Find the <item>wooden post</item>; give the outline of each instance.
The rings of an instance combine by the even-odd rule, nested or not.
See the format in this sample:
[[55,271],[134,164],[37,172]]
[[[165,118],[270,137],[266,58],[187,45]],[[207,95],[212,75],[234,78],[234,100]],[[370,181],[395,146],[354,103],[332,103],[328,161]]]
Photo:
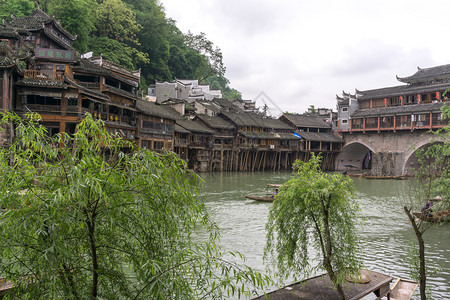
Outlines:
[[264,154],[263,169],[264,171],[266,168],[266,161],[267,151],[265,151]]
[[430,112],[430,116],[429,127],[431,131],[432,125],[432,112]]
[[280,150],[279,154],[278,163],[278,170],[280,170],[281,164],[281,159],[282,153]]
[[78,118],[81,119],[82,117],[82,96],[79,92],[78,97],[78,104],[77,102],[78,108]]

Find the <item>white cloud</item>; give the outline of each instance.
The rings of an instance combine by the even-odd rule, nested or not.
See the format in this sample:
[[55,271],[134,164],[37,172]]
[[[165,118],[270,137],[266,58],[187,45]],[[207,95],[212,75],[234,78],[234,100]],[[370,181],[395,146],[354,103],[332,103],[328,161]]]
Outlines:
[[425,67],[450,63],[447,50],[450,46],[446,38],[450,2],[441,0],[420,1],[414,0],[377,0],[373,1],[341,0],[306,0],[302,1],[290,0],[267,1],[247,0],[163,0],[167,15],[176,20],[179,28],[184,32],[191,31],[195,33],[205,32],[210,40],[222,50],[227,71],[226,75],[231,82],[231,86],[241,91],[245,99],[254,99],[262,90],[283,109],[293,112],[303,112],[311,105],[335,108],[335,96],[344,90],[352,92],[356,89],[371,89],[399,84],[394,75],[411,76],[418,66]]

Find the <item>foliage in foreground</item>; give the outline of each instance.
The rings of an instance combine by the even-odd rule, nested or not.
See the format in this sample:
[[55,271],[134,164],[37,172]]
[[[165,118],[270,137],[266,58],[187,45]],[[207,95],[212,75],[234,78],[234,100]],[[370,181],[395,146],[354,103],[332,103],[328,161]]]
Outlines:
[[[427,285],[427,278],[431,271],[426,264],[426,254],[424,236],[425,232],[437,224],[426,222],[416,217],[411,213],[419,212],[437,196],[445,201],[434,201],[433,206],[422,213],[438,218],[447,216],[450,217],[448,213],[450,210],[450,180],[450,126],[448,125],[435,133],[438,137],[438,141],[425,149],[418,149],[416,152],[418,163],[414,170],[414,178],[411,182],[410,202],[403,207],[404,211],[408,218],[417,240],[417,247],[412,251],[413,255],[416,259],[411,269],[411,274],[412,278],[419,281],[420,300],[424,300],[431,297],[431,292]],[[450,108],[444,104],[442,111],[444,118],[450,118]]]
[[94,121],[89,114],[79,125],[75,135],[59,134],[49,139],[44,127],[38,125],[39,115],[29,114],[26,120],[7,112],[2,119],[3,125],[15,123],[15,141],[10,147],[0,149],[0,191],[2,211],[0,215],[0,276],[13,281],[16,287],[10,298],[31,299],[177,299],[220,298],[233,293],[240,295],[262,287],[269,282],[268,278],[247,267],[223,260],[221,250],[216,246],[217,228],[209,220],[204,204],[198,196],[199,177],[185,169],[185,164],[170,153],[162,155],[142,149],[135,149],[132,144],[108,134],[102,122]]
[[[277,270],[278,278],[283,279],[293,275],[305,278],[321,270],[325,270],[332,280],[341,296],[343,296],[340,284],[344,281],[346,275],[356,275],[361,266],[360,259],[357,254],[358,250],[358,239],[356,235],[355,219],[359,209],[357,203],[353,201],[354,189],[349,179],[338,173],[325,173],[320,168],[320,157],[313,155],[309,162],[296,161],[294,165],[296,176],[283,185],[270,210],[267,226],[267,243],[265,249],[265,260],[269,261],[273,270]],[[317,265],[311,264],[318,261]]]

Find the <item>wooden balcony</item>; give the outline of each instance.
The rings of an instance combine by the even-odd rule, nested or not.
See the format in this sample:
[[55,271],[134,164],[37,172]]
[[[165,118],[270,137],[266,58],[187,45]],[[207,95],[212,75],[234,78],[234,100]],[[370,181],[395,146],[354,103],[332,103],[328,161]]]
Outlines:
[[352,120],[350,130],[340,130],[340,132],[347,132],[386,131],[396,131],[407,130],[424,129],[428,130],[433,129],[438,129],[448,125],[449,123],[449,119],[443,119],[441,113],[437,112],[425,113],[410,115],[401,115],[386,117],[374,118],[374,117],[355,119]]
[[24,77],[25,79],[38,80],[47,80],[63,82],[64,80],[64,71],[41,70],[25,70],[24,73]]
[[79,85],[85,88],[96,91],[100,91],[100,84],[98,83],[82,82],[77,82]]

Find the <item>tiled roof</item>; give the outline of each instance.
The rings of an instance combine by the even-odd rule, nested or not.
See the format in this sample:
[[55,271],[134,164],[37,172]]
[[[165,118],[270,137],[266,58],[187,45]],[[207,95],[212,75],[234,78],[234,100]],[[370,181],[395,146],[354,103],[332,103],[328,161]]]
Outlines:
[[26,79],[25,78],[18,80],[16,83],[17,85],[30,86],[46,87],[53,88],[61,88],[66,89],[67,87],[67,83],[66,85],[63,81],[49,80]]
[[426,79],[432,79],[442,77],[446,77],[450,76],[450,64],[446,64],[448,65],[443,65],[434,67],[426,68],[418,68],[418,71],[414,74],[410,76],[406,77],[396,77],[399,81],[407,83],[412,82],[417,82]]
[[184,128],[177,124],[175,124],[174,128],[175,132],[183,133],[187,134],[191,132],[190,131]]
[[222,109],[236,111],[242,111],[237,105],[233,104],[234,102],[234,101],[226,99],[218,98],[214,98],[216,99],[210,100],[220,106]]
[[337,136],[332,133],[311,132],[310,132],[296,132],[304,139],[309,141],[313,141],[332,142],[342,143],[345,142],[341,138]]
[[221,112],[221,114],[230,120],[235,124],[238,126],[248,126],[259,127],[262,125],[261,124],[258,119],[257,119],[252,115],[247,113],[227,112]]
[[199,115],[195,116],[202,121],[207,124],[211,127],[217,129],[234,129],[234,126],[223,119],[219,117],[215,116]]
[[48,24],[53,22],[56,28],[65,34],[69,39],[74,40],[76,39],[76,35],[73,35],[65,30],[53,17],[51,17],[39,8],[37,8],[31,15],[26,17],[20,18],[13,18],[11,22],[7,25],[9,26],[19,28],[23,28],[29,30],[40,30],[43,26],[43,24]]
[[248,112],[244,112],[221,112],[221,114],[233,122],[237,126],[248,126],[264,128],[277,129],[293,129],[292,127],[277,119],[267,118],[263,118],[259,116],[254,113]]
[[317,128],[330,128],[330,125],[325,122],[322,118],[314,116],[307,116],[296,114],[283,114],[283,116],[293,123],[296,127]]
[[201,124],[200,122],[191,120],[181,119],[176,121],[177,124],[190,131],[190,132],[197,133],[214,134],[214,130],[212,130]]
[[292,134],[283,133],[263,132],[242,131],[239,131],[239,135],[240,134],[248,138],[270,139],[274,139],[281,140],[279,139],[288,140],[296,140],[300,139]]
[[262,123],[262,127],[264,127],[274,129],[286,129],[295,130],[295,128],[285,123],[278,119],[266,118],[259,118],[260,122]]
[[110,100],[109,96],[90,89],[84,87],[78,84],[74,81],[67,77],[64,77],[64,81],[68,84],[69,84],[75,87],[81,91],[85,94],[92,95],[92,96],[100,98],[106,101],[110,101]]
[[105,84],[104,86],[105,90],[113,93],[121,95],[121,96],[129,98],[135,100],[140,99],[142,98],[138,97],[134,94],[116,87],[108,85]]
[[221,109],[221,107],[217,104],[211,101],[207,100],[196,100],[196,101],[210,110],[216,113],[219,113]]
[[76,73],[77,70],[82,71],[84,71],[98,75],[108,76],[114,78],[119,81],[123,82],[131,86],[137,87],[138,83],[137,82],[118,75],[113,72],[108,68],[103,67],[96,64],[87,59],[83,58],[82,58],[78,60],[76,65],[74,65],[73,69]]
[[410,95],[414,95],[422,93],[426,93],[446,90],[450,88],[450,83],[442,83],[440,84],[429,85],[423,86],[417,86],[405,85],[389,87],[371,90],[361,91],[361,95],[357,100],[363,100],[378,99],[382,98],[399,96]]
[[172,108],[158,105],[150,101],[142,100],[136,100],[136,107],[138,110],[143,112],[151,116],[155,116],[173,120],[176,120],[180,118],[180,115],[173,110]]
[[6,57],[0,57],[0,67],[8,67],[8,68],[13,66],[17,63],[16,62],[14,59]]
[[370,116],[391,115],[396,115],[416,113],[427,112],[438,112],[444,104],[443,102],[439,102],[435,103],[419,104],[402,106],[390,107],[386,107],[371,109],[366,109],[358,110],[354,113],[353,113],[351,117],[354,118]]

